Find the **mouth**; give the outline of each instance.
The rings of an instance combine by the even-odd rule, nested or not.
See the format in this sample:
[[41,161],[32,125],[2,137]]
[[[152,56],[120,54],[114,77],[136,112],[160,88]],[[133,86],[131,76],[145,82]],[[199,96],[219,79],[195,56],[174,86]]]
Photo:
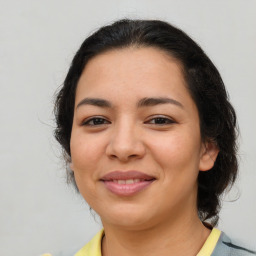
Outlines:
[[119,196],[131,196],[145,189],[152,184],[152,182],[156,180],[156,178],[147,174],[141,172],[135,171],[124,171],[126,172],[119,171],[116,171],[109,173],[104,176],[100,179],[104,184],[107,189],[111,192]]

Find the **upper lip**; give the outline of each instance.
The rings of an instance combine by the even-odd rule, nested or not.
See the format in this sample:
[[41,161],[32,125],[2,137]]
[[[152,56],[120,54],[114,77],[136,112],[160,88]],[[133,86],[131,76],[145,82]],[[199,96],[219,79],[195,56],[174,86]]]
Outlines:
[[138,171],[132,170],[128,170],[130,171],[115,171],[108,173],[101,178],[101,180],[105,181],[118,180],[139,179],[146,180],[152,180],[156,178],[152,176]]

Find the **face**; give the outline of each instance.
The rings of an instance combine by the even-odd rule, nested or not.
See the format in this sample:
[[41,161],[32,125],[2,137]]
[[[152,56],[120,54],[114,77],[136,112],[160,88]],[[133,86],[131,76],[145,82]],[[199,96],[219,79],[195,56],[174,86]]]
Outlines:
[[92,208],[99,214],[104,225],[113,225],[134,229],[149,227],[168,220],[196,214],[197,180],[199,170],[206,171],[213,166],[213,158],[207,150],[207,144],[201,141],[198,110],[187,89],[179,63],[165,53],[157,49],[149,48],[129,48],[109,51],[95,57],[88,62],[79,80],[76,93],[74,115],[70,146],[71,150],[71,168],[74,172],[76,182],[81,194]]

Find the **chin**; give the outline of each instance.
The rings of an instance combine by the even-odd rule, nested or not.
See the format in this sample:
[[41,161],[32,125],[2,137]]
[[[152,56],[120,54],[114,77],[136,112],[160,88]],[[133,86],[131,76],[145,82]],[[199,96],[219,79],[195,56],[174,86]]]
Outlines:
[[152,223],[153,216],[149,215],[150,211],[146,211],[145,209],[138,209],[138,207],[120,206],[116,207],[111,207],[111,211],[106,212],[106,211],[102,214],[100,214],[103,225],[104,227],[104,224],[117,226],[131,230],[136,230],[144,228],[146,228],[149,224],[153,224]]

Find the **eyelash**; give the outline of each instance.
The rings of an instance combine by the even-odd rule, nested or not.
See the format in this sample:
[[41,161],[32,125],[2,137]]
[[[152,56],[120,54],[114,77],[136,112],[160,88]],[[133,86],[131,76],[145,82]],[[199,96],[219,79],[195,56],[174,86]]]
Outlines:
[[94,124],[90,124],[90,122],[98,121],[100,120],[104,122],[107,121],[109,123],[111,123],[104,118],[100,117],[92,117],[94,118],[89,118],[89,119],[84,121],[82,124],[82,125],[87,126],[95,126],[104,125],[103,123],[99,124],[95,124],[94,122]]
[[[145,123],[149,124],[156,125],[160,126],[173,124],[176,123],[173,119],[165,117],[159,116],[152,118],[145,122]],[[87,126],[96,127],[101,125],[110,124],[111,122],[106,119],[102,117],[92,117],[94,118],[89,118],[89,119],[84,121],[82,124],[83,126]],[[157,120],[161,122],[160,123],[156,123]],[[154,119],[155,123],[151,123]],[[90,122],[93,122],[93,124],[90,124]],[[101,122],[99,123],[97,123],[97,122]],[[96,123],[95,125],[95,121]]]
[[[175,123],[176,123],[173,119],[165,117],[160,116],[152,118],[150,120],[145,123],[149,123],[153,120],[157,121],[156,120],[160,121],[161,119],[161,122],[160,124],[154,123],[153,124],[162,126],[165,125],[169,125]],[[162,122],[163,120],[165,123]]]

